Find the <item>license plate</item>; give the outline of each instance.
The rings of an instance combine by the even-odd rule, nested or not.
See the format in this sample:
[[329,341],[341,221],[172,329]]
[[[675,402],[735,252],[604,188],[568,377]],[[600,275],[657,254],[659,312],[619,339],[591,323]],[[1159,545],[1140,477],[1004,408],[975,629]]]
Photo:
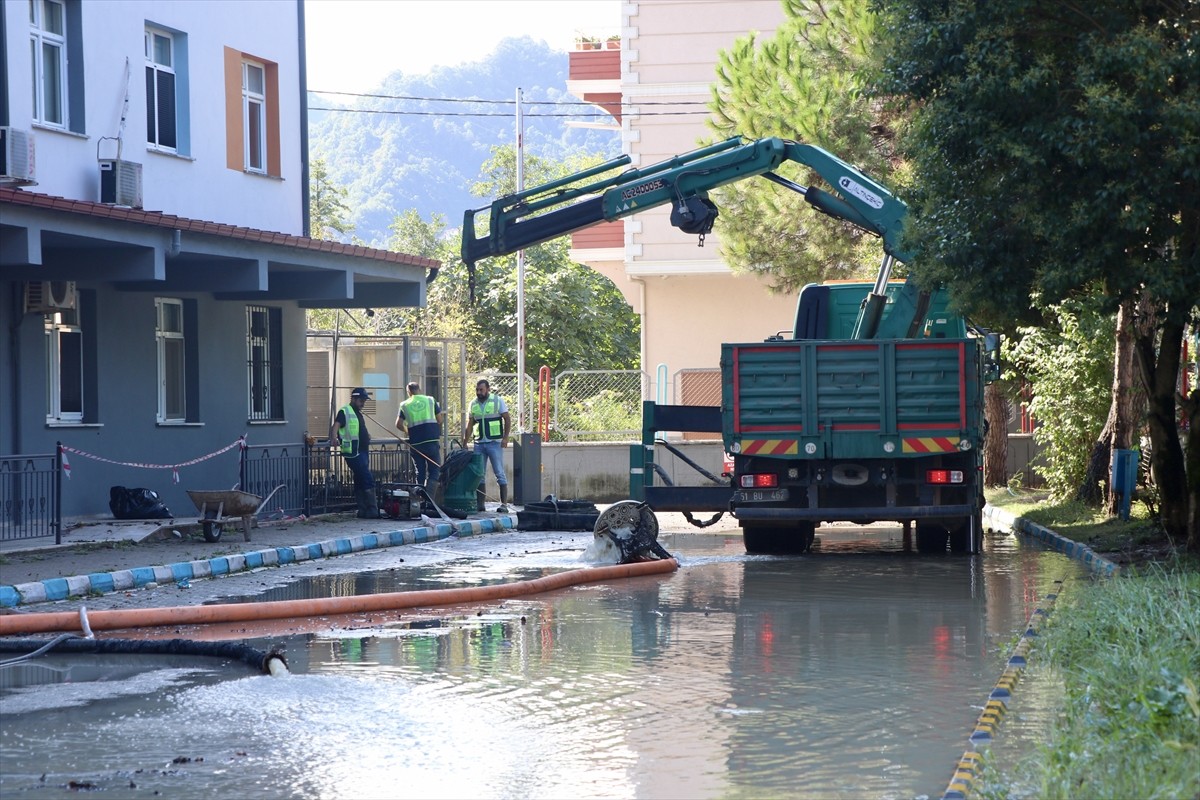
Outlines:
[[769,502],[779,502],[786,501],[789,496],[789,491],[786,487],[772,490],[738,490],[733,493],[733,502],[738,503]]

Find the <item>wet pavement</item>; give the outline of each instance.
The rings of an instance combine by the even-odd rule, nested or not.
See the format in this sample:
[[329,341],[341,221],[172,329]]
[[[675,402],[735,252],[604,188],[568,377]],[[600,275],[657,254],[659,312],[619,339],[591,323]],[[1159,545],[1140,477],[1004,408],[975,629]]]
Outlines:
[[[84,673],[104,668],[75,656],[41,659],[42,686],[0,689],[2,793],[90,784],[110,796],[381,797],[921,797],[941,794],[1015,636],[1056,581],[1086,579],[1081,565],[1028,539],[989,534],[982,557],[904,554],[898,529],[823,528],[813,555],[789,558],[745,555],[735,527],[697,533],[664,519],[661,541],[682,563],[674,574],[595,584],[512,600],[308,621],[294,628],[250,628],[238,634],[259,647],[286,649],[293,675],[279,679],[251,675],[241,666],[196,661],[108,663],[109,681]],[[133,593],[188,603],[339,595],[507,581],[581,567],[591,533],[507,531],[390,548]],[[128,601],[117,593],[87,600],[89,608]],[[36,608],[60,611],[75,600]]]

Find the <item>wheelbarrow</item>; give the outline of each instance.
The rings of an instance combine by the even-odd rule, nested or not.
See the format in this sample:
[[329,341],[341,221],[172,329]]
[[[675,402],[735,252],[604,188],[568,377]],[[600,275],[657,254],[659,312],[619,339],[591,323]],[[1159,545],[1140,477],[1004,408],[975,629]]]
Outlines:
[[251,521],[261,507],[265,505],[275,493],[285,486],[279,484],[265,499],[250,493],[237,490],[186,490],[198,511],[205,541],[213,543],[219,542],[223,531],[222,527],[225,522],[240,518],[245,541],[251,541]]

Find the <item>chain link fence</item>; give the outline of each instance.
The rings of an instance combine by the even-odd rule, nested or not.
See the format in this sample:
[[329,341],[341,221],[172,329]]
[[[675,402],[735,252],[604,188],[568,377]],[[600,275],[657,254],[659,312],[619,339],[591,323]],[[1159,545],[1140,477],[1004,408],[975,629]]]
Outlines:
[[562,371],[554,379],[551,441],[612,441],[637,440],[641,437],[642,415],[641,404],[647,377],[642,371],[621,370],[595,371]]
[[[539,389],[536,377],[524,376],[524,414],[518,414],[518,379],[516,373],[468,372],[464,340],[398,335],[356,335],[310,332],[308,336],[308,434],[319,441],[325,438],[337,409],[345,404],[353,387],[365,386],[373,395],[363,408],[373,438],[385,439],[400,436],[394,425],[399,404],[406,398],[405,385],[412,379],[440,403],[445,416],[442,445],[445,453],[460,439],[477,380],[484,377],[509,406],[514,431],[532,432],[539,429]],[[550,441],[637,441],[641,435],[641,405],[644,397],[684,405],[720,405],[721,384],[720,369],[685,369],[676,371],[669,382],[663,365],[656,381],[640,370],[570,370],[553,376],[546,410]]]

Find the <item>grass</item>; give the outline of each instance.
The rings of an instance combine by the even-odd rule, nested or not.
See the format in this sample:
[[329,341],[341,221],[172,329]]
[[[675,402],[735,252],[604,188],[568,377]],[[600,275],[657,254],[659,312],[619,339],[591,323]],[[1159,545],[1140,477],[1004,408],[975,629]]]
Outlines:
[[1010,798],[1014,784],[1032,787],[1037,798],[1193,798],[1200,794],[1200,572],[1181,563],[1141,566],[1110,582],[1074,585],[1062,598],[1044,633],[1038,655],[1062,677],[1066,691],[1064,711],[1053,725],[1047,741],[1008,774],[989,766],[976,793],[983,798]]
[[999,488],[986,491],[987,502],[1016,516],[1023,517],[1074,541],[1086,544],[1094,550],[1109,555],[1110,559],[1123,563],[1156,560],[1172,556],[1175,549],[1151,515],[1149,508],[1143,502],[1134,502],[1131,507],[1129,520],[1107,516],[1104,510],[1073,501],[1057,501],[1044,492]]
[[1119,577],[1105,582],[1071,584],[1044,630],[1036,655],[1061,677],[1065,688],[1064,711],[1052,725],[1045,743],[1006,773],[987,760],[974,794],[986,798],[1007,798],[1024,794],[1022,787],[1031,787],[1037,798],[1200,798],[1200,562],[1176,549],[1157,526],[1143,504],[1135,503],[1127,522],[1078,503],[1055,501],[1044,494],[1003,489],[988,492],[988,502],[1087,545],[1124,565]]

